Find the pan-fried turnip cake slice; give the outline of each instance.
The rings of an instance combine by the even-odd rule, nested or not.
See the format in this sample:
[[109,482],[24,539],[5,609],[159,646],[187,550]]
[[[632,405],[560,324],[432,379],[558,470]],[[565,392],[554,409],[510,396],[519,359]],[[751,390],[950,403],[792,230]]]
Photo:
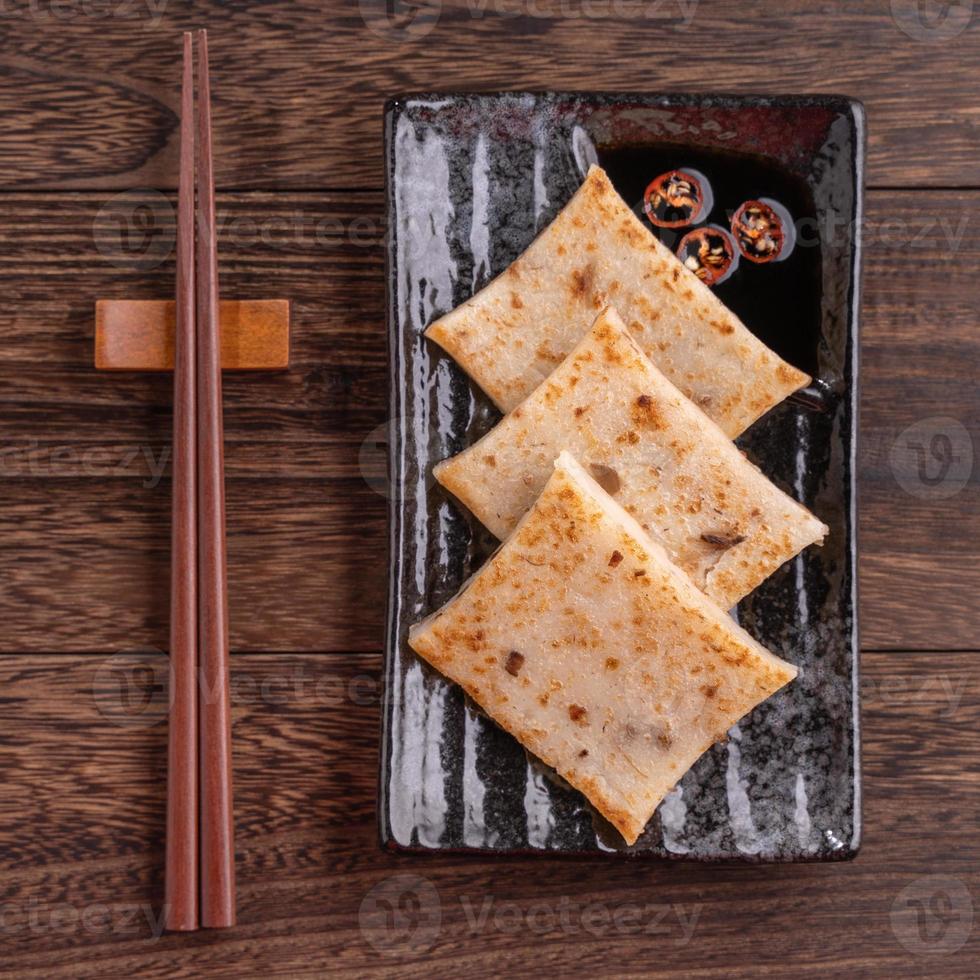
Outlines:
[[614,310],[607,309],[553,374],[482,439],[457,456],[435,466],[435,477],[464,503],[499,539],[508,536],[551,476],[554,460],[563,449],[572,452],[600,483],[665,548],[671,559],[690,575],[694,583],[724,608],[729,608],[803,548],[824,538],[828,527],[767,479],[708,417],[674,387],[642,351]]
[[769,653],[708,599],[619,505],[565,452],[540,496],[506,542],[451,602],[410,630],[409,645],[438,670],[460,685],[492,718],[585,795],[631,844],[636,840],[660,801],[697,759],[741,717],[796,676],[795,668]]
[[697,277],[661,243],[620,198],[603,170],[593,165],[579,190],[552,222],[511,266],[473,297],[430,325],[425,334],[451,354],[503,412],[512,410],[543,381],[586,332],[600,308],[614,304],[645,352],[686,396],[694,400],[732,439],[792,392],[808,383],[810,378],[784,361],[753,335]]

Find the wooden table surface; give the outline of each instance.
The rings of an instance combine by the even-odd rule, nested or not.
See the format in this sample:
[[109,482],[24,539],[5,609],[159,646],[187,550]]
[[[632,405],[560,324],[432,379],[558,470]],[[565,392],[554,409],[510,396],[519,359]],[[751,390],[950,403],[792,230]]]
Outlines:
[[[12,977],[224,977],[532,975],[975,977],[980,973],[980,776],[979,503],[972,457],[980,413],[980,100],[980,13],[971,2],[757,3],[666,0],[421,0],[410,6],[380,1],[194,4],[149,0],[7,0],[0,11],[0,342],[0,975]],[[852,864],[767,867],[393,857],[378,850],[375,822],[386,514],[380,453],[386,402],[381,111],[386,96],[411,89],[588,88],[651,90],[843,92],[866,102],[869,131],[862,336],[861,557],[864,849]],[[229,297],[288,297],[294,304],[290,371],[225,379],[240,926],[232,931],[160,936],[165,782],[169,505],[170,378],[93,371],[93,301],[98,297],[168,297],[174,275],[167,218],[176,182],[179,31],[205,25],[211,34],[223,294]],[[391,930],[372,928],[388,908]]]

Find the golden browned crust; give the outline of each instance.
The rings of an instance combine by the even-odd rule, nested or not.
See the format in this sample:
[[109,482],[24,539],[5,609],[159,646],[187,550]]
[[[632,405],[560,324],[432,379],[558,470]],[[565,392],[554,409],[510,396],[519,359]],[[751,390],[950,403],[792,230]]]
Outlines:
[[731,438],[739,434],[761,415],[810,379],[763,345],[632,213],[599,167],[591,167],[586,180],[559,215],[509,268],[471,299],[430,325],[425,334],[451,354],[502,410],[509,411],[525,398],[554,368],[585,333],[598,311],[614,303],[645,352],[680,390],[698,404]]
[[507,537],[551,476],[554,459],[563,448],[577,455],[591,475],[666,549],[671,558],[716,602],[728,609],[809,544],[822,541],[828,527],[775,486],[737,450],[725,434],[660,373],[631,336],[614,310],[606,309],[560,366],[515,410],[472,447],[435,467],[435,477],[500,538]]
[[713,604],[669,560],[661,547],[567,454],[562,455],[544,491],[512,535],[452,601],[410,631],[409,643],[418,654],[461,686],[496,721],[589,798],[632,844],[658,804],[695,760],[740,717],[795,676],[795,669],[766,651]]

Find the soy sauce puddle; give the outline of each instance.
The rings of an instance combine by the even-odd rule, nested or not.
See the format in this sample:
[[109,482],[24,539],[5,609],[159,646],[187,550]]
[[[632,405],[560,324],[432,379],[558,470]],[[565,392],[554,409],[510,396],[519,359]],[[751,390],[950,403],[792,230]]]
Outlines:
[[785,261],[761,265],[743,260],[731,278],[712,288],[716,294],[763,342],[791,364],[812,375],[817,374],[821,321],[821,255],[813,200],[805,181],[766,159],[746,155],[704,150],[680,144],[660,143],[654,146],[597,147],[598,159],[615,187],[644,223],[672,252],[690,227],[674,229],[654,228],[642,212],[645,187],[658,175],[676,168],[693,168],[707,176],[715,198],[711,211],[699,220],[697,228],[708,222],[730,228],[730,217],[746,199],[773,198],[790,212],[797,230],[796,247]]

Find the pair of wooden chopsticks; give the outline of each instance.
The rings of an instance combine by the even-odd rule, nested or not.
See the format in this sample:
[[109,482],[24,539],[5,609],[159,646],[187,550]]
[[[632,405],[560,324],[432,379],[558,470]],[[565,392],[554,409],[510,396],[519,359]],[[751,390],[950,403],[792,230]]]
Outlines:
[[171,666],[172,692],[170,712],[165,913],[167,929],[176,930],[233,926],[236,918],[229,680],[222,403],[216,236],[207,34],[199,31],[198,92],[197,238],[195,243],[195,149],[192,34],[184,33],[178,208],[174,414],[171,616]]

